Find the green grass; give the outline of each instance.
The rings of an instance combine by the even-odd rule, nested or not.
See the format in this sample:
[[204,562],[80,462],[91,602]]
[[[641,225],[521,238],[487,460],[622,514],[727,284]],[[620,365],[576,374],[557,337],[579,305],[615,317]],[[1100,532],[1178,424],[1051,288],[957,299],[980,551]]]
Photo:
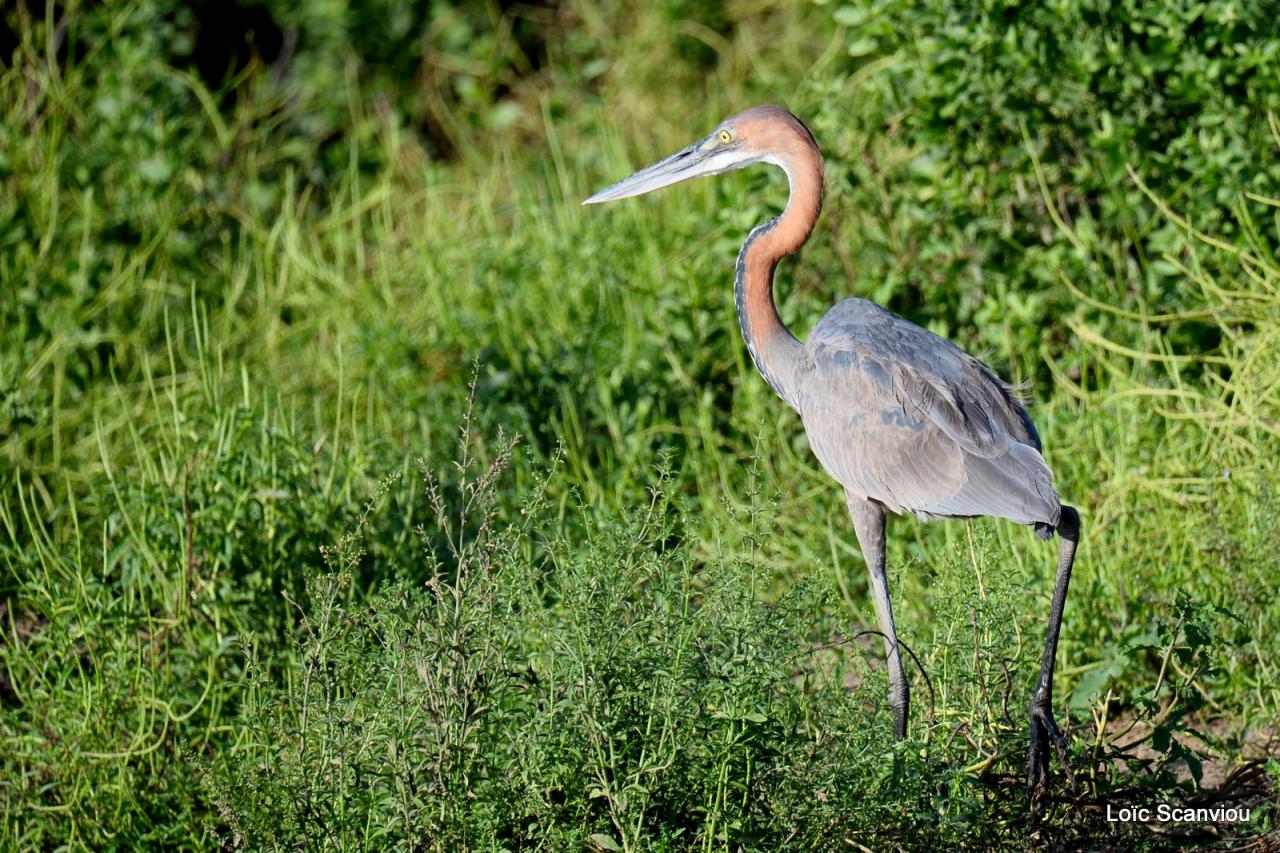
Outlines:
[[[1053,298],[958,276],[921,291],[860,276],[857,250],[905,223],[863,204],[868,193],[899,201],[900,184],[846,181],[868,144],[844,63],[846,32],[823,7],[768,6],[719,34],[693,12],[573,6],[574,35],[514,92],[515,124],[479,134],[457,105],[454,160],[444,161],[352,72],[338,89],[275,90],[251,67],[232,101],[164,59],[162,16],[146,3],[73,15],[69,37],[95,49],[55,62],[38,20],[0,81],[0,280],[0,630],[0,837],[6,847],[505,848],[1025,847],[1045,841],[1164,847],[1170,838],[1100,818],[1099,803],[1190,802],[1243,761],[1275,754],[1280,478],[1280,279],[1274,199],[1236,195],[1221,207],[1232,228],[1205,234],[1137,172],[1128,179],[1160,239],[1143,244],[1167,289],[1137,285],[1083,211],[1048,222]],[[738,242],[785,197],[779,176],[742,172],[599,210],[577,206],[590,191],[683,144],[739,105],[781,99],[812,122],[832,164],[827,210],[810,247],[781,269],[782,314],[801,335],[840,297],[872,295],[988,357],[1009,379],[1027,378],[1047,458],[1086,525],[1059,652],[1058,709],[1071,720],[1073,779],[1055,782],[1064,800],[1033,821],[1021,790],[1025,721],[1052,584],[1053,549],[1006,522],[890,523],[890,573],[901,635],[920,660],[910,738],[893,744],[871,603],[842,498],[811,457],[798,420],[757,376],[738,337],[729,286]],[[1227,785],[1257,806],[1242,838],[1272,831],[1276,790],[1254,763]],[[340,141],[323,143],[297,128],[341,100]],[[1031,160],[1027,193],[1052,198],[1070,173]],[[874,144],[882,161],[910,163],[916,153],[881,129]],[[614,61],[586,78],[574,38]]]

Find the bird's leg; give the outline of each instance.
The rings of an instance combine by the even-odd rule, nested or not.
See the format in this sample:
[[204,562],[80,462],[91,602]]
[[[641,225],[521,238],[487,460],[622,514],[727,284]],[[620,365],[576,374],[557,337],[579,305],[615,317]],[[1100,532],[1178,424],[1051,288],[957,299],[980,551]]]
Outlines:
[[910,699],[909,686],[903,666],[894,621],[886,574],[885,561],[886,515],[882,505],[845,493],[859,543],[869,570],[879,626],[885,644],[890,690],[889,701],[895,716],[895,736],[900,739],[906,735]]
[[1027,776],[1028,792],[1034,801],[1046,791],[1048,779],[1049,753],[1050,740],[1063,753],[1067,745],[1065,737],[1055,721],[1052,710],[1053,675],[1061,622],[1080,531],[1080,523],[1077,510],[1063,504],[1058,529],[1060,540],[1060,554],[1045,647],[1043,654],[1039,678],[1030,708],[1030,740]]

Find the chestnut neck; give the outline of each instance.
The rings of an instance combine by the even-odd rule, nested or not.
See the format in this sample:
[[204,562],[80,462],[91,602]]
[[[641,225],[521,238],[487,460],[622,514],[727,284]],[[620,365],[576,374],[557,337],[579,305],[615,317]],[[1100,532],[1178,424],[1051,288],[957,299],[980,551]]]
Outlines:
[[738,257],[735,280],[735,297],[741,330],[754,363],[767,382],[784,401],[798,410],[795,375],[803,346],[780,319],[773,297],[774,274],[780,259],[800,249],[811,233],[822,207],[823,193],[823,160],[808,131],[798,130],[788,134],[785,142],[763,159],[780,167],[787,173],[790,189],[788,204],[782,214],[756,227],[744,243]]

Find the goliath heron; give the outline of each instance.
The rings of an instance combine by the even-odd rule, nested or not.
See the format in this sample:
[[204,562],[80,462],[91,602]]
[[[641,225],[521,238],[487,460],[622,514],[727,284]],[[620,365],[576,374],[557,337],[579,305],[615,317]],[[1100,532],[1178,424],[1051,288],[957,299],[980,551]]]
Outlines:
[[800,415],[814,453],[828,474],[843,486],[854,529],[868,567],[880,631],[884,639],[896,737],[906,736],[910,692],[899,650],[885,568],[886,512],[911,513],[923,519],[993,516],[1032,526],[1042,540],[1060,534],[1059,560],[1039,678],[1030,704],[1029,793],[1037,800],[1047,788],[1050,741],[1065,753],[1066,741],[1052,713],[1052,684],[1059,631],[1080,529],[1077,510],[1059,502],[1034,424],[1010,388],[991,368],[946,340],[869,301],[853,297],[839,303],[815,326],[807,342],[800,342],[781,321],[772,298],[774,272],[779,260],[802,247],[815,226],[823,201],[824,161],[809,129],[788,110],[760,105],[725,120],[706,137],[588,198],[583,204],[596,204],[643,194],[678,182],[765,162],[783,169],[791,191],[784,213],[752,229],[738,256],[735,279],[736,307],[742,333],[755,365],[773,390]]

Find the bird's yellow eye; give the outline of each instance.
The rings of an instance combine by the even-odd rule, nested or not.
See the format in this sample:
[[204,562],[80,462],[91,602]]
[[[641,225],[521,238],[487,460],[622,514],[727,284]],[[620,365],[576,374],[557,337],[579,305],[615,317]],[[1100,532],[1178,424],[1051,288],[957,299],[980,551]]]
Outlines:
[[718,136],[721,143],[727,144],[733,141],[733,136],[731,132],[726,129],[719,130]]

